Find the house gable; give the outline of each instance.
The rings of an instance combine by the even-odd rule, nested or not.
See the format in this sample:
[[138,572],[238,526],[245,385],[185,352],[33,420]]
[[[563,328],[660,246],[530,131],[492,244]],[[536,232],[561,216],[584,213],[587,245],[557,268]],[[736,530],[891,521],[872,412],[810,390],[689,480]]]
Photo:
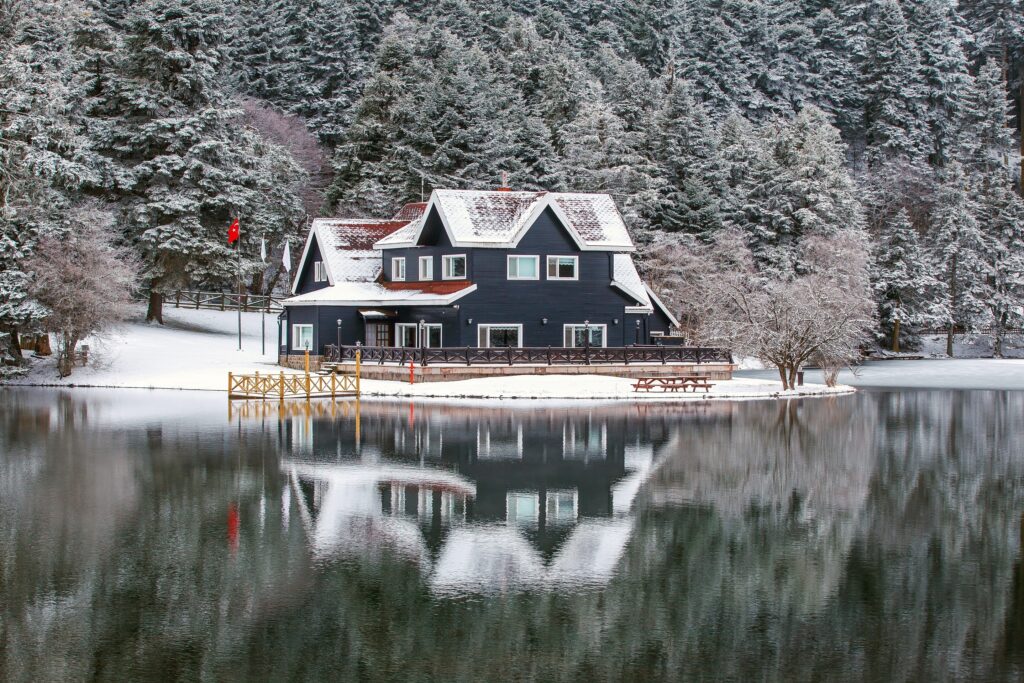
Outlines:
[[445,228],[444,223],[436,206],[432,207],[424,220],[423,225],[416,243],[419,246],[452,247],[452,242]]
[[[323,289],[331,284],[326,278],[320,282],[315,282],[315,262],[323,263],[324,259],[315,233],[311,231],[309,240],[303,253],[293,288],[293,294],[303,294]],[[324,273],[327,272],[325,263]]]

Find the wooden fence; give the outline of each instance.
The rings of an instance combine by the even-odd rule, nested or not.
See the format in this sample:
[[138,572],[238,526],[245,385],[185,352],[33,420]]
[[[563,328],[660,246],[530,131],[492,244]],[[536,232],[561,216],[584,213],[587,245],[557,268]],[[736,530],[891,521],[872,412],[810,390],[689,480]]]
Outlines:
[[447,348],[416,348],[353,346],[342,346],[326,345],[325,360],[331,362],[354,360],[360,353],[362,362],[391,363],[407,365],[411,362],[422,366],[435,365],[569,365],[659,363],[734,363],[729,349],[715,348],[670,346],[598,347],[565,348],[561,347],[519,347],[485,348],[469,347]]
[[314,374],[268,374],[262,375],[258,372],[251,375],[243,374],[239,375],[228,373],[228,389],[229,399],[276,398],[283,401],[287,398],[311,398],[347,396],[360,396],[360,380],[359,361],[354,374],[341,374],[331,373],[326,375]]
[[179,290],[174,293],[174,308],[212,309],[217,310],[236,310],[240,306],[243,311],[247,312],[251,311],[255,312],[262,311],[269,313],[283,311],[282,298],[269,295],[242,294],[227,292],[208,292]]

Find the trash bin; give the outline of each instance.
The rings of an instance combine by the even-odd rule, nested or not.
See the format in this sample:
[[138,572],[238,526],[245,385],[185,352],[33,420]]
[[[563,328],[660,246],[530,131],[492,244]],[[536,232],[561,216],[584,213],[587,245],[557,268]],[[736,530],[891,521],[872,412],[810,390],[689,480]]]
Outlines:
[[804,371],[798,371],[797,374],[797,386],[803,386],[804,384]]

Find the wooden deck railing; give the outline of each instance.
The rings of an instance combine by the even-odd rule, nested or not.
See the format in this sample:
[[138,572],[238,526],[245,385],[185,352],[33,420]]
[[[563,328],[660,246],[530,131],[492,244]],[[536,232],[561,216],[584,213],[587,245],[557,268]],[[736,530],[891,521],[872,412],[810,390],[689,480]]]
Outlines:
[[243,311],[249,311],[280,312],[283,308],[281,303],[282,298],[271,295],[241,294],[229,292],[208,292],[179,290],[174,293],[174,308],[212,309],[217,310],[235,310],[240,306]]
[[257,373],[250,375],[245,374],[237,375],[232,373],[228,373],[228,389],[229,399],[246,398],[276,398],[280,400],[299,397],[310,398],[317,397],[360,396],[360,377],[358,361],[355,374],[325,374],[286,374],[282,371],[278,375]]
[[596,364],[671,363],[734,363],[729,349],[717,348],[670,346],[599,347],[565,348],[561,347],[483,348],[472,347],[444,348],[416,348],[353,346],[342,346],[326,345],[324,359],[328,362],[352,361],[360,352],[362,362],[375,362],[381,365],[388,363],[407,365],[411,362],[423,366],[432,365],[585,365]]

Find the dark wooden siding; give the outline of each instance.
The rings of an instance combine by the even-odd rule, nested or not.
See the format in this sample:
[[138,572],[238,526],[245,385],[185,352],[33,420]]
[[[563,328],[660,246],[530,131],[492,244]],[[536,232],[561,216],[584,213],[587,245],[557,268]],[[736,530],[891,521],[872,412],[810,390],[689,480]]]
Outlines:
[[322,255],[315,237],[313,237],[305,263],[301,265],[301,269],[298,275],[298,286],[296,292],[298,294],[302,294],[318,290],[329,286],[329,281],[317,282],[314,281],[314,263],[318,261],[322,261]]

